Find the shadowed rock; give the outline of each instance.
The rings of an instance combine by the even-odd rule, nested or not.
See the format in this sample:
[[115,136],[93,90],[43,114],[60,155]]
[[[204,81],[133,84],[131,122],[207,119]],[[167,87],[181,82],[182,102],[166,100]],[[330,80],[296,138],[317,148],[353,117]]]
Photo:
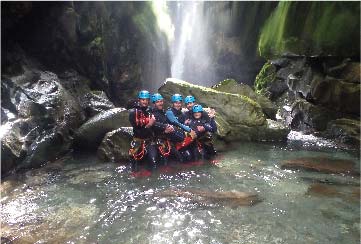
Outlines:
[[84,148],[89,149],[94,149],[98,147],[101,142],[103,138],[106,133],[114,130],[119,128],[123,126],[130,126],[128,116],[128,111],[123,108],[114,108],[98,114],[90,119],[79,128],[76,133],[75,142],[76,147]]
[[261,201],[257,194],[247,192],[231,191],[219,192],[194,189],[187,189],[183,190],[177,189],[170,189],[157,193],[156,196],[161,197],[181,197],[189,199],[196,203],[215,204],[219,204],[224,206],[228,206],[234,208],[241,206],[252,206],[257,203],[262,202]]
[[293,159],[286,161],[281,164],[281,169],[298,169],[311,171],[315,171],[325,173],[333,173],[338,174],[340,173],[354,175],[359,175],[359,172],[355,168],[355,164],[352,160],[337,159],[322,157],[307,157],[301,158]]

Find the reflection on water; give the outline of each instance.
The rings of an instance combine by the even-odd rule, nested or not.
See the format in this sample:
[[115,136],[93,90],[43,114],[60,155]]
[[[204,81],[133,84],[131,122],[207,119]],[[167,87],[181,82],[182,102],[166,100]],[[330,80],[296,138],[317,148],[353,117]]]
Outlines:
[[[149,177],[130,177],[127,167],[118,164],[96,163],[95,157],[89,156],[76,158],[67,157],[45,167],[3,179],[1,201],[2,236],[17,243],[189,243],[359,243],[360,237],[360,191],[359,177],[339,174],[329,174],[302,171],[282,170],[280,166],[284,160],[306,157],[324,157],[344,159],[354,161],[359,171],[359,155],[351,151],[315,148],[296,148],[283,145],[259,144],[248,143],[239,145],[220,156],[218,164],[205,164],[191,167],[179,166],[160,170]],[[256,193],[262,201],[252,206],[237,205],[241,192]]]

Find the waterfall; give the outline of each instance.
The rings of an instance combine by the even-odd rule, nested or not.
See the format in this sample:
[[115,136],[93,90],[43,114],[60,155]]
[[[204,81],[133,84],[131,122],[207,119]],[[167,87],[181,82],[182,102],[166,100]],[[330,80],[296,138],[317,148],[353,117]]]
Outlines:
[[171,73],[172,77],[184,80],[186,80],[195,84],[210,85],[211,79],[214,75],[212,69],[212,54],[210,51],[208,41],[209,37],[208,30],[208,22],[205,16],[204,6],[204,2],[177,2],[174,19],[175,31],[174,40],[171,44]]

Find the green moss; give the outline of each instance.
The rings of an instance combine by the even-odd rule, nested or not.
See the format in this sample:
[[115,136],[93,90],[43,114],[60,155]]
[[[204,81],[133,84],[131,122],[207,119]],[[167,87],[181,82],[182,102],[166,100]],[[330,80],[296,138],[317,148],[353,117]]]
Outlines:
[[233,83],[238,83],[233,79],[226,79],[222,81],[216,85],[211,88],[216,89],[221,87],[224,86],[226,86]]
[[276,73],[276,69],[268,60],[262,68],[258,75],[256,76],[255,83],[255,91],[260,94],[264,95],[267,84],[273,82],[275,79]]
[[283,1],[278,4],[278,6],[266,22],[262,29],[258,44],[259,55],[268,58],[279,56],[287,52],[303,55],[326,55],[349,56],[359,56],[360,52],[359,48],[360,26],[360,6],[359,2],[303,2]]

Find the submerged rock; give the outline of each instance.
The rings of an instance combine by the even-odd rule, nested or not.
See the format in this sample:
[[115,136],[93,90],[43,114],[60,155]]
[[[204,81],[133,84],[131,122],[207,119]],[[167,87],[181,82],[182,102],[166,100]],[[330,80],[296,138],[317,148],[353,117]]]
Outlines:
[[75,146],[78,148],[90,149],[94,149],[98,147],[101,141],[106,133],[112,131],[121,127],[129,127],[130,125],[128,111],[123,108],[114,108],[98,114],[90,119],[85,123],[76,131],[75,138]]
[[326,184],[315,183],[315,184],[310,185],[308,190],[306,194],[308,195],[320,197],[336,197],[341,198],[347,201],[356,202],[360,202],[360,187],[354,186],[337,186]]
[[130,147],[130,143],[133,135],[132,131],[132,127],[122,127],[118,129],[107,133],[103,139],[99,147],[97,152],[98,158],[104,161],[118,162],[126,160],[129,158],[128,151]]
[[161,197],[181,197],[186,198],[198,203],[205,204],[219,204],[223,206],[228,206],[234,208],[241,206],[252,206],[262,201],[257,194],[247,192],[231,191],[220,192],[203,190],[195,189],[186,189],[182,190],[178,189],[168,189],[170,190],[165,190],[156,194],[156,196]]
[[340,174],[358,175],[360,174],[356,169],[354,161],[342,159],[338,159],[322,157],[307,157],[303,158],[299,158],[288,160],[282,163],[281,166],[282,169],[289,169],[293,170],[298,169],[311,171],[315,171],[323,173]]
[[271,119],[275,119],[277,108],[268,98],[259,94],[255,93],[249,85],[245,84],[240,84],[236,81],[233,79],[227,79],[212,87],[215,90],[229,93],[242,95],[250,98],[257,102],[261,106],[262,110],[267,117]]
[[[174,93],[179,93],[185,96],[189,94],[194,96],[197,102],[207,107],[215,108],[216,112],[216,118],[215,118],[218,128],[217,134],[224,140],[227,141],[246,140],[251,141],[272,140],[274,139],[261,136],[268,133],[270,128],[265,116],[260,105],[255,101],[247,96],[218,91],[213,89],[191,84],[187,82],[171,78],[170,78],[159,88],[159,92],[168,100]],[[286,136],[282,139],[285,140]]]

